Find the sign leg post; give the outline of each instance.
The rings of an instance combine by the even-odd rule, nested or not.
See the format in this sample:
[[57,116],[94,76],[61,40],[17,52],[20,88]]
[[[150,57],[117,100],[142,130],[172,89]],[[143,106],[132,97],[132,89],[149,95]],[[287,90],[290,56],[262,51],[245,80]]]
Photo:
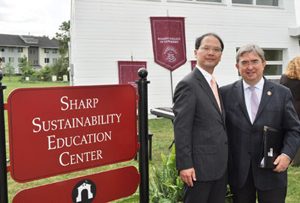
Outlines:
[[147,70],[143,68],[141,68],[138,72],[140,79],[138,82],[139,102],[138,108],[139,132],[140,147],[139,152],[139,168],[141,179],[139,190],[140,203],[148,203],[149,201],[149,169],[148,146],[148,107],[147,84],[149,83],[147,80]]
[[3,90],[6,89],[6,86],[2,86],[2,82],[3,75],[1,71],[0,73],[0,168],[0,194],[0,203],[8,203],[8,199],[7,180],[7,175],[6,152],[5,130],[4,113],[4,104],[3,100],[4,100],[3,94]]

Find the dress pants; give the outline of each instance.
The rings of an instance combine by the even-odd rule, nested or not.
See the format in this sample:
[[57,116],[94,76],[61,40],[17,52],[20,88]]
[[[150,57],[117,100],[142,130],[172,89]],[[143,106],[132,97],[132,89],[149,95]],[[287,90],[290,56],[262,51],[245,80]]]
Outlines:
[[225,173],[222,178],[219,179],[214,181],[194,181],[194,185],[193,187],[189,187],[185,184],[184,193],[184,203],[224,203],[225,201],[226,190],[227,178],[227,173]]
[[231,191],[233,194],[233,203],[256,203],[256,195],[258,198],[258,203],[285,203],[285,199],[287,191],[287,187],[273,189],[271,190],[267,190],[263,191],[258,189],[255,187],[253,177],[252,170],[250,167],[248,176],[245,185],[241,188],[237,188],[231,187]]

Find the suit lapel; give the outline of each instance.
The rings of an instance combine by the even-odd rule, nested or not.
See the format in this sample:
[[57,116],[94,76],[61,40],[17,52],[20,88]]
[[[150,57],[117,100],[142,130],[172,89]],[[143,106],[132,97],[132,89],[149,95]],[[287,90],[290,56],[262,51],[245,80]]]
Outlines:
[[[198,68],[193,69],[194,75],[198,81],[200,85],[204,90],[205,94],[206,93],[213,104],[216,109],[217,107],[218,112],[221,114],[220,110],[214,95],[209,84],[207,82],[205,78]],[[220,98],[220,95],[219,96]]]
[[243,83],[242,85],[242,80],[239,80],[235,85],[234,91],[236,92],[233,94],[237,96],[237,100],[239,104],[239,106],[244,115],[251,124],[251,122],[250,117],[249,117],[245,101],[244,92]]

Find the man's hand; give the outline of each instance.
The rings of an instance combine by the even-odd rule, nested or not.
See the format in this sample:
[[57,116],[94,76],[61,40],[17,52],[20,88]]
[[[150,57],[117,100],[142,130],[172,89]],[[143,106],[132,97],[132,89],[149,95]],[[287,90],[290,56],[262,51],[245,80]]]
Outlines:
[[284,154],[282,154],[278,156],[274,162],[274,163],[276,166],[276,168],[272,171],[278,172],[282,172],[286,170],[287,170],[288,167],[291,161],[291,159],[289,158],[290,157]]
[[180,176],[183,182],[185,182],[189,187],[193,187],[193,181],[196,181],[196,176],[194,168],[188,168],[190,169],[185,169],[180,171]]

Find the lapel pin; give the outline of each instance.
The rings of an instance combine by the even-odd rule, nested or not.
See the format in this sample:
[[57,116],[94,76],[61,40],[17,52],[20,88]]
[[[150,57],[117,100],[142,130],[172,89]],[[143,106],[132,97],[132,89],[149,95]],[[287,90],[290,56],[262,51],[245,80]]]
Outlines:
[[271,90],[270,92],[269,90],[267,93],[268,96],[271,96],[272,94]]

